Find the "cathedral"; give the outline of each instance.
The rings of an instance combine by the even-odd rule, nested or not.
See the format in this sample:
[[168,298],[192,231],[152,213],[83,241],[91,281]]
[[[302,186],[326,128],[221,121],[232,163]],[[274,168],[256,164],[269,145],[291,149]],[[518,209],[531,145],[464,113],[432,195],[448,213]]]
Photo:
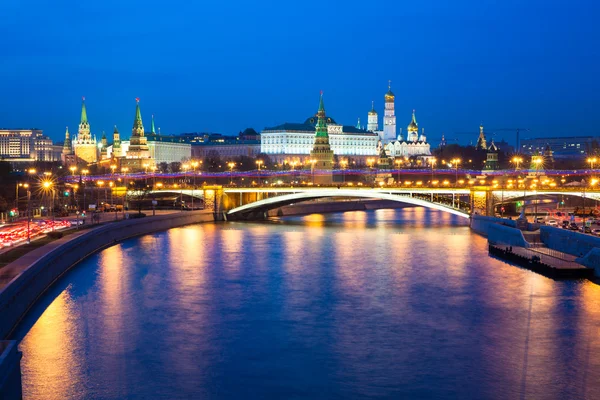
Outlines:
[[413,111],[412,118],[407,128],[407,135],[404,141],[401,130],[397,136],[396,129],[395,102],[395,96],[391,89],[391,81],[388,84],[388,90],[384,96],[385,108],[383,121],[384,123],[383,130],[378,130],[378,115],[374,108],[374,103],[368,114],[368,119],[367,130],[378,134],[381,145],[389,157],[431,156],[430,144],[426,142],[426,137],[422,128],[420,136],[414,109]]

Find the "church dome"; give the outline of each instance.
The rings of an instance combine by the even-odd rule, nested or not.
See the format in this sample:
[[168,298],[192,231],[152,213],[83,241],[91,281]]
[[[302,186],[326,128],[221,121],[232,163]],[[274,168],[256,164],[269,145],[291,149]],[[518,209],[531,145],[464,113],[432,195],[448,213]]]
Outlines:
[[415,110],[413,110],[411,122],[409,124],[407,128],[408,132],[418,132],[418,124],[416,121]]
[[392,89],[388,89],[388,91],[385,95],[385,98],[386,102],[389,101],[394,101],[395,97],[394,93],[390,90]]

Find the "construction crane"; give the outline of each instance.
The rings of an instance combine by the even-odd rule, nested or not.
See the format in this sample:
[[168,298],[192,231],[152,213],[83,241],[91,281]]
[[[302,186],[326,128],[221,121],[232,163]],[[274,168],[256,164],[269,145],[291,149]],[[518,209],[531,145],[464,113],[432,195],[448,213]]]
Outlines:
[[493,129],[489,130],[495,134],[496,132],[505,131],[511,131],[516,132],[516,145],[515,150],[518,154],[519,153],[520,147],[520,140],[519,135],[520,137],[520,131],[530,131],[530,129],[526,128],[500,128],[498,129]]
[[[453,132],[454,135],[468,135],[472,137],[472,138],[476,138],[478,137],[480,132],[478,131],[476,132]],[[470,139],[469,141],[469,145],[473,146],[473,139]],[[452,139],[450,140],[459,141],[458,137],[454,139]]]

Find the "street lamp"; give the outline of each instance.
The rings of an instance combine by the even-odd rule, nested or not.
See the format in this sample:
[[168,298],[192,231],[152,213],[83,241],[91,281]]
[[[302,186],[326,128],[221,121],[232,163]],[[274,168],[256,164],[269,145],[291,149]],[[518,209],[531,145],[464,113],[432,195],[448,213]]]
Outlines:
[[[99,187],[100,188],[98,192],[98,204],[96,208],[96,210],[98,210],[98,206],[100,203],[100,192],[103,187],[104,183],[104,181],[100,180],[97,183],[97,184]],[[105,195],[105,199],[106,201],[106,197]]]
[[232,177],[233,169],[235,166],[236,165],[235,162],[228,162],[228,164],[227,164],[230,169],[230,185],[232,185]]
[[193,169],[193,174],[192,193],[192,212],[194,209],[194,193],[196,182],[196,169],[199,165],[200,164],[196,161],[193,161],[192,160],[191,165]]
[[403,162],[401,158],[396,158],[394,161],[395,165],[396,163],[397,173],[397,177],[398,185],[401,185],[400,172],[400,168]]
[[587,159],[587,162],[590,163],[590,169],[594,170],[594,164],[599,161],[598,160],[596,157],[592,157]]
[[429,161],[431,165],[431,179],[433,182],[434,176],[434,168],[437,161],[438,160],[434,157],[433,157],[429,159]]
[[44,179],[42,182],[42,190],[46,195],[49,191],[51,194],[51,202],[50,209],[52,213],[52,231],[54,231],[55,212],[54,211],[54,194],[53,183],[52,181],[48,179]]
[[259,178],[259,183],[260,181],[262,186],[261,172],[261,168],[264,163],[264,161],[259,159],[255,161],[257,165],[258,172]]
[[458,158],[456,158],[451,160],[451,164],[454,164],[455,168],[455,187],[459,186],[458,185],[458,166],[461,162],[462,161]]
[[348,161],[346,160],[340,160],[340,162],[339,163],[343,173],[343,183],[345,186],[345,170],[348,164]]
[[77,167],[76,166],[72,166],[68,169],[71,171],[72,175],[73,177],[74,175],[74,174],[77,169]]
[[522,161],[523,161],[522,157],[520,157],[514,156],[511,161],[515,164],[515,171],[519,170],[519,166]]

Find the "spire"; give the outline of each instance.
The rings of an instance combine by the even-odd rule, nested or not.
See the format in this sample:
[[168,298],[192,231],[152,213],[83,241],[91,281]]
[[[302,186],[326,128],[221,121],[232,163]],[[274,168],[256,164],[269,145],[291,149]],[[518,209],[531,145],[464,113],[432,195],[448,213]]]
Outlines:
[[85,102],[85,97],[82,96],[82,101],[81,120],[80,124],[87,124],[88,122],[86,109]]
[[116,125],[114,125],[114,129],[113,134],[119,134],[119,132]]
[[323,91],[320,92],[320,97],[319,110],[318,108],[319,113],[321,112],[325,113],[324,103],[323,98]]
[[154,114],[152,114],[151,119],[152,117],[151,124],[151,134],[156,135],[155,126],[154,118]]
[[325,116],[326,117],[324,105],[323,94],[323,90],[320,93],[320,100],[318,114],[317,112],[318,119],[316,127],[316,137],[328,137],[328,135]]
[[141,113],[139,105],[139,98],[136,98],[136,112],[134,120],[133,128],[136,128],[142,126],[142,120]]
[[377,114],[374,108],[374,101],[372,101],[372,107],[370,111],[369,110],[368,115],[377,115]]
[[412,121],[410,121],[416,125],[418,125],[416,121],[416,117],[415,114],[416,110],[414,109],[413,108],[412,117]]
[[358,129],[362,129],[360,121],[360,117],[359,116],[356,127]]
[[484,129],[483,125],[481,123],[480,128],[480,132],[479,136],[477,140],[476,147],[478,149],[486,150],[487,148],[487,144],[485,136]]
[[391,90],[391,80],[389,80],[388,83],[388,91],[385,95],[384,97],[386,101],[393,101],[395,97],[395,96]]
[[64,144],[63,145],[63,149],[62,153],[65,154],[71,154],[72,148],[72,143],[70,138],[70,134],[67,126],[66,128]]

